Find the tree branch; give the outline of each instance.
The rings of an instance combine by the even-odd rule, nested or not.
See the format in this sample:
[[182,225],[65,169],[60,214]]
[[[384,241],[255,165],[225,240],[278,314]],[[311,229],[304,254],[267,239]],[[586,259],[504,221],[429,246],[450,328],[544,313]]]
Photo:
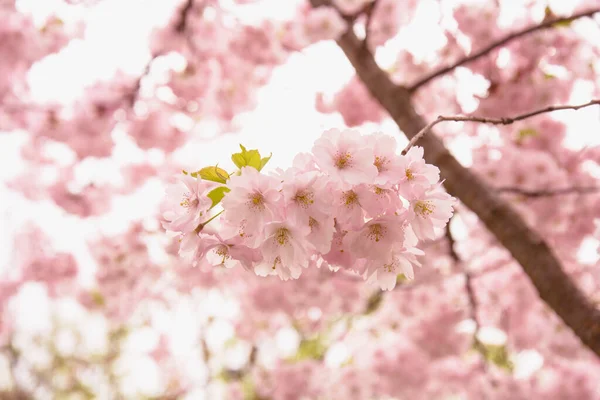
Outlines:
[[522,196],[534,198],[543,197],[549,197],[572,194],[579,194],[579,195],[600,193],[600,187],[590,186],[592,187],[572,187],[556,189],[532,190],[528,190],[516,187],[501,187],[495,188],[495,191],[499,193],[510,193],[517,194]]
[[365,12],[366,16],[365,27],[365,36],[363,41],[363,45],[368,48],[368,39],[370,34],[370,30],[372,23],[373,16],[375,9],[377,6],[379,0],[373,0],[368,6],[368,7]]
[[470,55],[465,57],[450,65],[441,68],[424,77],[412,85],[409,89],[410,93],[415,91],[432,80],[453,70],[458,67],[478,59],[488,54],[494,50],[505,45],[514,40],[540,30],[551,28],[557,25],[565,24],[584,17],[589,17],[596,13],[600,12],[600,7],[575,14],[569,17],[557,18],[545,20],[541,23],[519,31],[514,32],[478,51]]
[[176,31],[182,33],[184,32],[187,26],[188,19],[189,15],[191,12],[194,5],[194,0],[186,0],[186,2],[182,9],[181,9],[179,21],[175,27]]
[[506,125],[545,113],[562,110],[577,110],[594,105],[600,105],[600,99],[595,99],[587,103],[579,105],[570,105],[552,106],[537,110],[513,117],[508,118],[489,118],[474,116],[440,116],[435,120],[431,122],[423,128],[413,137],[411,139],[408,144],[402,152],[404,156],[412,146],[431,130],[434,126],[443,121],[466,122],[475,122],[496,125]]
[[[475,326],[473,331],[472,346],[476,350],[483,356],[482,365],[483,370],[487,371],[487,349],[481,342],[478,337],[481,328],[481,324],[478,317],[479,304],[474,292],[473,281],[473,277],[470,271],[463,266],[463,272],[465,283],[465,289],[469,303],[470,309],[470,317],[473,321]],[[449,252],[451,257],[456,264],[461,264],[462,260],[454,248],[455,244],[455,240],[450,229],[450,224],[453,217],[452,216],[446,227],[445,234],[448,244]]]
[[[587,347],[600,356],[600,311],[584,295],[564,271],[557,257],[544,240],[526,224],[519,214],[498,194],[488,188],[484,181],[464,167],[454,158],[438,137],[432,134],[422,138],[426,161],[439,167],[445,180],[444,184],[448,192],[477,214],[480,219],[522,267],[533,283],[540,296],[572,330]],[[362,44],[362,43],[350,29],[337,42],[370,92],[387,111],[407,137],[412,138],[427,125],[416,111],[411,101],[411,94],[407,89],[394,84],[386,72],[377,65],[372,54]],[[325,0],[310,0],[314,7],[330,3]]]
[[[151,58],[146,65],[142,73],[135,83],[132,92],[126,96],[130,106],[133,107],[138,99],[142,81],[150,72],[152,64],[159,56],[163,55],[162,51],[151,55]],[[174,30],[180,34],[185,35],[185,31],[189,20],[189,16],[191,13],[194,6],[194,0],[186,0],[186,2],[179,13],[179,15]]]

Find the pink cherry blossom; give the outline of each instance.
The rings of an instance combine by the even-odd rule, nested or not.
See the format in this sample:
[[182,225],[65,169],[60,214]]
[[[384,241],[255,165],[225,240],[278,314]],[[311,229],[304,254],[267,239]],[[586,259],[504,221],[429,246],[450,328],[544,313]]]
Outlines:
[[215,187],[214,185],[203,180],[192,177],[188,175],[179,176],[179,181],[167,188],[166,211],[162,214],[165,221],[163,225],[166,229],[177,232],[189,232],[193,230],[208,216],[209,210],[212,205],[212,200],[207,197],[208,192]]
[[[377,169],[378,173],[373,182],[377,186],[385,188],[398,183],[398,177],[406,174],[406,167],[402,159],[396,152],[397,142],[392,136],[380,134],[372,134],[367,137],[368,145],[373,148],[374,158],[373,163]],[[438,182],[436,178],[434,182]]]
[[205,264],[211,267],[216,267],[221,266],[227,268],[232,268],[239,264],[246,270],[251,271],[255,262],[259,262],[261,258],[258,250],[249,248],[238,242],[237,237],[229,240],[225,240],[216,232],[211,232],[207,230],[198,234],[194,256],[194,261],[201,265]]
[[[282,209],[280,189],[280,183],[276,178],[261,174],[255,169],[251,167],[242,167],[240,176],[232,176],[228,183],[228,187],[232,190],[223,198],[222,206],[225,211],[223,215],[224,220],[234,226],[240,227],[243,225],[248,232],[255,232],[268,223],[276,220],[282,216]],[[253,246],[260,237],[256,235],[253,240]]]
[[260,276],[273,275],[277,275],[283,280],[296,279],[300,276],[302,269],[308,267],[308,252],[309,245],[307,241],[309,230],[305,228],[294,226],[288,223],[278,222],[269,223],[265,228],[265,240],[261,246],[261,251],[263,259],[255,268],[256,274]]
[[350,232],[344,238],[347,242],[347,248],[350,248],[353,254],[359,258],[366,258],[372,260],[386,260],[394,247],[404,243],[404,226],[405,221],[401,216],[391,215],[373,219],[366,223],[358,230]]
[[298,174],[294,169],[290,169],[287,173],[283,175],[282,192],[285,204],[286,218],[290,218],[300,224],[308,224],[310,218],[321,219],[323,216],[330,215],[332,206],[328,198],[330,192],[327,186],[328,183],[325,177],[314,171]]
[[374,160],[373,151],[369,146],[366,139],[358,131],[352,130],[348,130],[328,129],[315,143],[312,150],[315,156],[315,160],[318,166],[322,171],[330,176],[335,183],[339,183],[343,188],[347,188],[351,185],[355,185],[363,183],[372,183],[378,173],[376,166],[373,163]]
[[314,247],[316,251],[322,254],[325,254],[329,252],[331,248],[333,237],[335,229],[334,225],[334,217],[330,215],[322,215],[316,216],[309,216],[309,220],[308,224],[310,228],[310,232],[307,237],[308,242]]
[[393,214],[403,208],[403,203],[396,189],[388,189],[375,185],[368,185],[364,184],[358,186],[354,189],[360,200],[361,207],[367,212],[368,216],[373,218],[385,214]]
[[424,252],[416,248],[401,249],[392,252],[387,254],[387,258],[383,260],[371,259],[366,262],[366,274],[379,284],[382,290],[391,290],[395,288],[399,274],[403,274],[407,279],[414,279],[413,265],[420,266],[422,265],[417,261],[416,256],[425,254]]
[[428,239],[435,239],[449,220],[453,213],[453,206],[456,200],[443,190],[439,184],[432,188],[415,195],[410,200],[410,204],[407,215],[411,225],[418,238],[423,240]]
[[335,9],[331,7],[320,7],[315,9],[311,9],[306,16],[302,28],[305,39],[308,45],[323,40],[336,40],[344,33],[347,28],[347,24]]
[[361,201],[362,200],[357,191],[351,189],[344,191],[335,191],[334,196],[334,203],[336,211],[337,211],[335,216],[337,222],[341,228],[349,230],[357,229],[362,226],[365,220],[365,210],[362,208]]
[[401,173],[400,183],[400,193],[405,197],[410,196],[413,191],[417,191],[425,189],[438,182],[439,178],[439,169],[432,165],[426,163],[423,158],[424,152],[423,148],[417,146],[410,149],[405,156],[400,157],[399,161]]

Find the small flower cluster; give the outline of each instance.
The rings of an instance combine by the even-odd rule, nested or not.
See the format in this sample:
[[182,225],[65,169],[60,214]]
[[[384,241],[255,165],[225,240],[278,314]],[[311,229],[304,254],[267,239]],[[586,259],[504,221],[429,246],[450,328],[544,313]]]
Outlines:
[[452,217],[454,199],[444,191],[439,180],[439,168],[425,163],[422,148],[413,147],[403,156],[398,154],[395,138],[381,134],[363,135],[354,130],[329,129],[316,141],[311,154],[302,153],[296,156],[291,168],[266,174],[260,172],[270,158],[261,158],[258,150],[247,150],[241,145],[242,151],[231,156],[239,170],[231,175],[219,167],[208,167],[194,173],[184,173],[179,182],[168,189],[164,228],[178,233],[181,238],[180,254],[190,256],[194,264],[203,267],[223,266],[228,268],[238,265],[261,276],[278,275],[282,280],[297,279],[305,268],[327,266],[333,270],[341,268],[358,273],[366,279],[377,282],[383,290],[394,289],[399,273],[410,279],[414,277],[413,266],[420,266],[416,256],[425,254],[417,247],[419,240],[435,239]]

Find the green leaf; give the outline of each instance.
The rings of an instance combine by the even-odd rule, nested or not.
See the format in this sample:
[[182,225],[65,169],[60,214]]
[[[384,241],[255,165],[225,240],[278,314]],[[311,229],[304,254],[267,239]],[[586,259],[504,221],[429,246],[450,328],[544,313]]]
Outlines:
[[191,174],[191,176],[196,177],[200,176],[200,178],[205,180],[212,181],[225,184],[228,178],[229,178],[229,174],[224,170],[216,166],[212,166],[206,167],[198,171]]
[[271,158],[272,157],[272,153],[267,157],[262,158],[260,164],[259,171],[261,171]]
[[237,167],[241,169],[242,167],[249,166],[253,167],[258,170],[262,169],[261,168],[261,162],[262,162],[260,154],[258,150],[247,150],[244,146],[240,144],[240,147],[242,151],[241,153],[234,153],[231,158],[234,163]]
[[500,368],[504,369],[509,372],[513,372],[514,368],[514,364],[510,359],[510,355],[506,346],[507,345],[499,345],[482,343],[478,339],[474,345],[474,349],[480,353],[488,362],[492,363]]
[[539,134],[535,129],[531,128],[524,128],[526,129],[521,129],[517,134],[517,139],[516,137],[517,142],[521,142],[527,138],[530,137],[537,137]]
[[317,336],[310,339],[303,339],[300,343],[299,347],[295,356],[292,357],[291,361],[299,361],[311,359],[318,360],[323,360],[324,357],[327,350],[327,348],[321,336]]
[[215,207],[223,198],[225,194],[231,190],[228,187],[224,186],[220,186],[210,191],[207,195],[212,201],[212,203],[211,208]]
[[242,381],[242,391],[244,396],[244,400],[256,400],[259,398],[256,393],[254,382],[252,380],[250,376],[245,376]]
[[364,314],[370,314],[374,312],[378,309],[382,302],[383,296],[383,291],[379,290],[378,290],[368,298],[367,303],[367,305],[365,309]]
[[565,21],[560,21],[554,24],[553,23],[553,27],[568,27],[572,25],[573,20],[563,20]]

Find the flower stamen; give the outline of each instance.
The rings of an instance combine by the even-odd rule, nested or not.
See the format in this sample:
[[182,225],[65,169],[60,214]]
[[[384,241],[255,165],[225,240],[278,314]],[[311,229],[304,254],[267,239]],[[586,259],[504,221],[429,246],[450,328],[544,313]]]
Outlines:
[[380,224],[374,224],[370,226],[367,234],[367,238],[376,242],[379,242],[382,237],[384,237],[388,229]]
[[289,243],[289,239],[290,233],[289,235],[289,230],[285,228],[279,228],[276,232],[274,236],[274,239],[277,245],[283,246],[287,245]]
[[296,193],[296,194],[293,200],[295,202],[301,207],[305,209],[309,207],[310,205],[314,203],[314,193],[311,191],[305,190],[301,190]]
[[339,169],[341,170],[352,166],[352,155],[348,152],[338,152],[335,157],[334,162],[335,166]]
[[265,200],[262,194],[257,192],[255,192],[249,196],[249,199],[247,203],[246,203],[251,210],[261,212],[265,210]]
[[389,160],[385,157],[376,156],[373,164],[375,165],[379,173],[387,170],[386,166],[389,162]]
[[425,218],[434,212],[435,208],[435,206],[432,201],[424,201],[420,200],[415,203],[414,208],[415,213],[423,218]]
[[354,191],[350,190],[343,193],[343,197],[344,203],[348,208],[352,207],[356,205],[359,205],[358,196]]

